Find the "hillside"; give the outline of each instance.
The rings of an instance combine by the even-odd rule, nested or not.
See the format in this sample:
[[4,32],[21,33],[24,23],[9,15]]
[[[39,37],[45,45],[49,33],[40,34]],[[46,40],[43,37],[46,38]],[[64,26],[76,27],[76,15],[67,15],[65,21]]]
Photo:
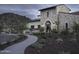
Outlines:
[[30,20],[28,17],[22,16],[17,14],[11,13],[2,13],[4,14],[0,14],[0,29],[1,31],[14,32],[21,32],[27,28],[26,25]]

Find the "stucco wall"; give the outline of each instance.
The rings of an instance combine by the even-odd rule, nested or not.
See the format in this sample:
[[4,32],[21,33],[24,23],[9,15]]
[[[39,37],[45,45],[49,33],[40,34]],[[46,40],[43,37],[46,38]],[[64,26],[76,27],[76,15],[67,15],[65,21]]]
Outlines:
[[36,22],[31,22],[26,25],[28,26],[26,27],[31,28],[31,25],[34,25],[34,28],[38,28],[38,25],[40,25],[40,21]]

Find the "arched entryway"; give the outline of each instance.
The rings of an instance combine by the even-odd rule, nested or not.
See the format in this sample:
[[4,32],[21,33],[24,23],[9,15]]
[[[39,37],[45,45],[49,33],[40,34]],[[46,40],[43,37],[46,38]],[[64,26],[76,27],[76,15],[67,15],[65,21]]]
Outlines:
[[45,25],[46,27],[46,32],[50,32],[51,30],[51,22],[50,21],[46,21]]

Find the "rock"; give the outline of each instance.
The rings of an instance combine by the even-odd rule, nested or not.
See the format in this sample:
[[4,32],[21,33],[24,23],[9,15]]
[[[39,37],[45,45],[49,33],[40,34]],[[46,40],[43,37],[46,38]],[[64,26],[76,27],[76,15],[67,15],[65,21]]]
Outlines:
[[55,40],[57,41],[55,42],[63,42],[63,39],[59,38]]

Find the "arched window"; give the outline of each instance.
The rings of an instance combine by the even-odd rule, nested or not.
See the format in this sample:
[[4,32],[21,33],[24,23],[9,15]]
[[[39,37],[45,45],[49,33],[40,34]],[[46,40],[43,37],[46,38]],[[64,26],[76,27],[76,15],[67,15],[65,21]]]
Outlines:
[[47,17],[49,17],[49,12],[47,12]]
[[68,29],[68,23],[65,23],[65,27],[67,31]]
[[46,24],[47,25],[51,25],[51,22],[50,21],[46,21],[45,25]]

